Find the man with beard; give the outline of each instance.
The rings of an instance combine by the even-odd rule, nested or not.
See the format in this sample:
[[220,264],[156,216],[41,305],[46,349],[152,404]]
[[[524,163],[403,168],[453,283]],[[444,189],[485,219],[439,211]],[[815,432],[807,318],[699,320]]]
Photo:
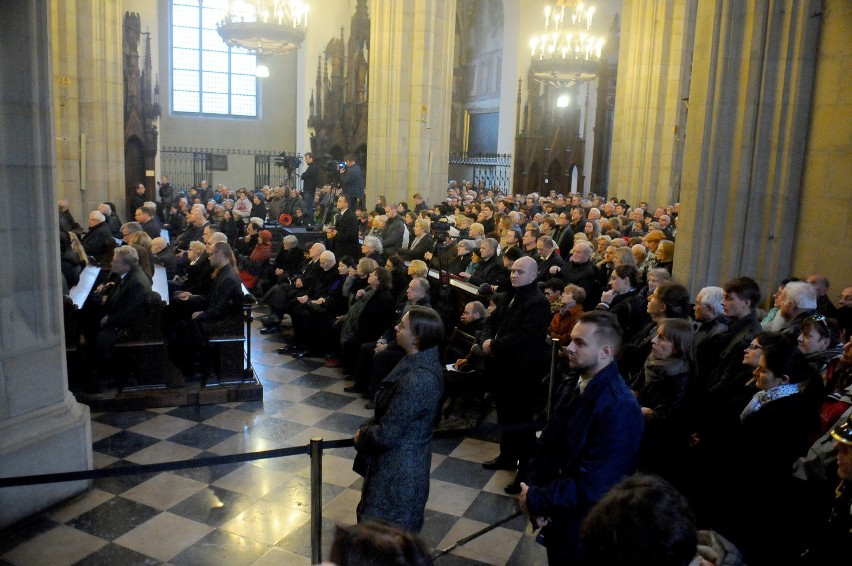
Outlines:
[[542,432],[536,455],[531,464],[527,482],[521,483],[520,508],[530,519],[534,528],[543,528],[538,538],[546,546],[549,564],[575,564],[582,560],[583,554],[580,539],[580,526],[591,508],[605,493],[633,470],[643,433],[644,423],[638,402],[619,374],[615,358],[621,342],[620,328],[617,319],[609,313],[595,311],[584,313],[571,332],[572,341],[567,348],[572,375],[563,382],[551,420]]

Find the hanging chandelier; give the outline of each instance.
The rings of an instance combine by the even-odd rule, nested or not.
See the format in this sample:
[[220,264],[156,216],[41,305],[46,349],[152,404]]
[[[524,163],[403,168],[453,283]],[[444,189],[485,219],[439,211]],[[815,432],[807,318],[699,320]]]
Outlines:
[[545,18],[545,32],[530,38],[531,58],[531,72],[537,80],[562,88],[581,82],[593,80],[597,75],[604,39],[591,34],[592,19],[596,9],[581,2],[566,2],[554,7],[547,5],[544,10]]
[[226,16],[217,26],[217,31],[228,46],[241,47],[255,53],[260,57],[284,54],[297,50],[304,40],[307,27],[308,5],[298,0],[229,0]]

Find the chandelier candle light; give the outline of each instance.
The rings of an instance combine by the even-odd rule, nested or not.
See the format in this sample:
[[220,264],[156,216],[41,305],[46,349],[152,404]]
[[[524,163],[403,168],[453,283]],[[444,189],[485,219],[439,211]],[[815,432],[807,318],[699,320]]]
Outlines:
[[530,40],[532,70],[537,79],[562,87],[593,79],[597,73],[597,69],[604,41],[603,37],[597,37],[591,33],[592,19],[596,9],[581,2],[574,3],[567,2],[555,8],[548,4],[544,9],[545,21],[544,33],[534,36]]
[[262,58],[296,51],[304,40],[307,28],[308,6],[299,0],[230,0],[225,18],[217,26],[217,31],[228,46],[240,47],[257,54],[259,62],[256,71],[258,77],[269,76],[268,66],[261,63]]

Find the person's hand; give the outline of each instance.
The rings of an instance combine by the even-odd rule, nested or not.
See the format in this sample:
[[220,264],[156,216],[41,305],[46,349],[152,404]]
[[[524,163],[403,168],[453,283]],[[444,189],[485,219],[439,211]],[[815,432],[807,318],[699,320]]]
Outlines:
[[307,295],[303,295],[298,297],[297,296],[297,301],[302,304],[304,304],[307,302],[308,298],[308,296]]
[[107,326],[106,325],[108,319],[108,315],[105,315],[99,322],[99,323],[101,327]]
[[350,267],[348,271],[348,275],[352,277],[354,277],[357,275],[357,271],[356,268],[352,267]]
[[377,342],[373,352],[378,353],[384,351],[387,349],[387,344],[383,342]]
[[641,409],[643,416],[647,418],[653,415],[655,413],[654,412],[651,408],[647,407],[641,407]]
[[491,346],[492,340],[488,339],[483,342],[482,347],[483,351],[487,354],[491,354]]
[[459,358],[453,365],[454,368],[458,370],[459,369],[464,365],[468,363],[468,360],[464,358]]
[[198,318],[204,312],[200,311],[197,311],[192,313],[191,318],[194,320]]
[[190,293],[186,291],[182,291],[178,296],[178,299],[181,300],[185,301],[189,299],[191,297],[191,293]]
[[558,273],[561,269],[559,266],[555,265],[549,268],[549,273],[554,274]]
[[606,303],[607,305],[611,304],[615,297],[617,293],[611,289],[604,292],[601,297],[601,302]]
[[463,278],[465,279],[469,279],[471,276],[471,274],[466,272],[460,272],[458,275]]
[[433,254],[430,252],[425,252],[424,255],[424,259],[427,261],[431,261]]
[[[525,483],[521,481],[521,492],[519,495],[519,506],[521,510],[525,515],[530,516],[530,512],[527,503],[527,494],[530,487]],[[542,528],[549,523],[549,518],[537,516],[532,518],[534,523],[537,527]]]
[[363,289],[359,289],[356,293],[356,299],[359,299],[365,295],[365,290]]

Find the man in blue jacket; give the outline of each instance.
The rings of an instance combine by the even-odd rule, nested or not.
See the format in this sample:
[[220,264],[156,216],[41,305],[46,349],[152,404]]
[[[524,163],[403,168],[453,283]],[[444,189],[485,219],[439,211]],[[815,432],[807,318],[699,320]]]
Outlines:
[[621,336],[617,319],[609,313],[594,311],[583,314],[571,333],[572,340],[567,348],[570,366],[580,376],[567,379],[562,386],[559,399],[550,421],[542,432],[526,483],[521,483],[520,506],[535,527],[543,527],[538,539],[547,547],[549,565],[575,564],[582,560],[580,527],[589,510],[605,493],[633,470],[643,432],[644,423],[639,405],[619,373],[614,358],[620,346]]

